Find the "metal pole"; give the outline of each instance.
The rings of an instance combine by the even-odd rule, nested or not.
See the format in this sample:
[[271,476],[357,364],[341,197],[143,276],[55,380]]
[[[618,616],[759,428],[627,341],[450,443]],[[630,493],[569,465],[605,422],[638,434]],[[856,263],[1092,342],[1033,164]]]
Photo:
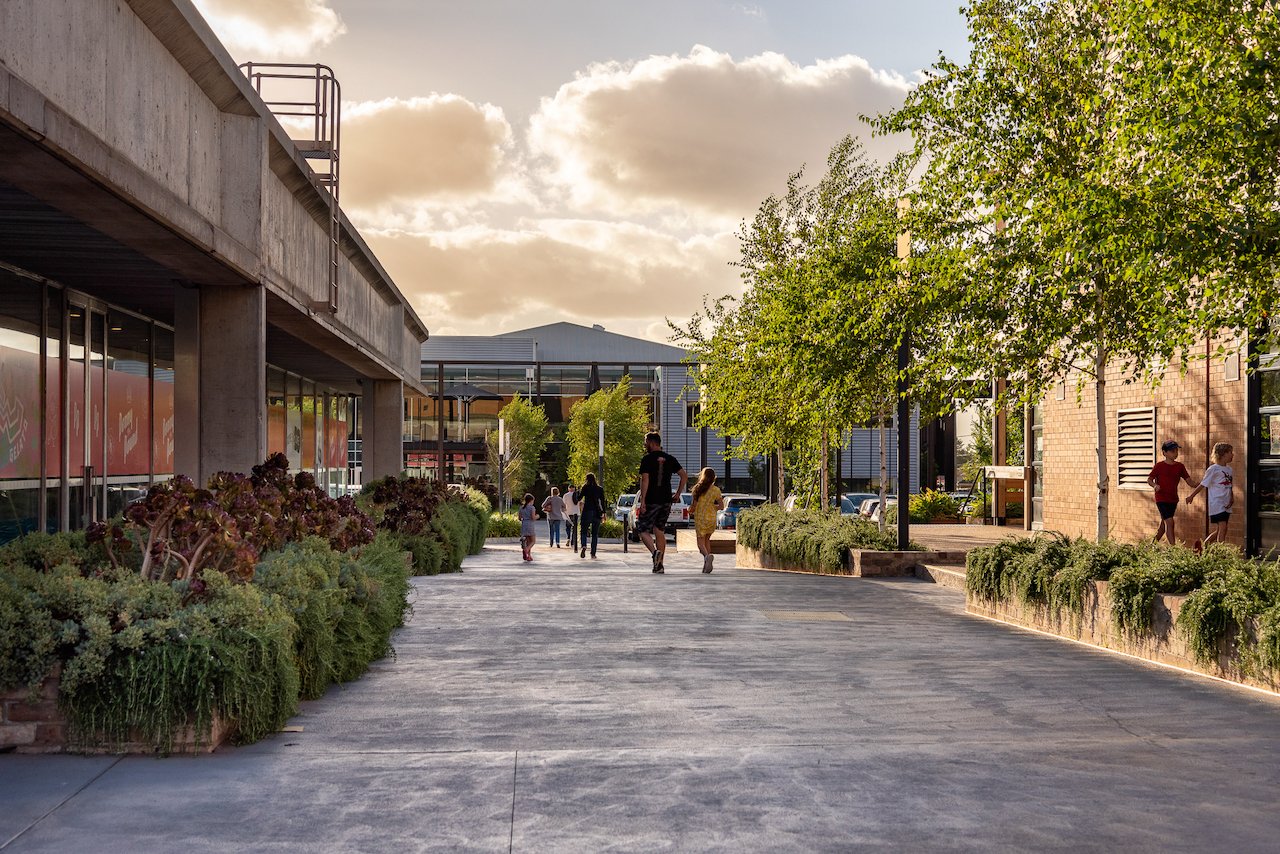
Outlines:
[[[898,498],[897,529],[899,550],[907,550],[910,540],[909,504],[911,491],[910,408],[907,373],[910,360],[910,329],[904,326],[898,348],[897,359],[898,374],[897,381],[898,403],[897,411],[898,445]],[[899,233],[897,244],[897,256],[901,266],[899,286],[905,288],[910,287],[906,268],[910,257],[910,233],[904,230]],[[898,212],[900,220],[905,217],[910,207],[909,199],[899,199]]]
[[505,430],[505,420],[500,418],[498,421],[499,430],[498,441],[498,459],[499,463],[498,472],[499,504],[499,508],[500,512],[505,512],[507,505],[504,480],[505,468],[506,437]]
[[598,470],[597,474],[600,488],[604,489],[604,452],[605,422],[601,419],[598,423]]
[[445,374],[444,363],[440,362],[437,366],[437,390],[436,403],[437,425],[437,475],[439,483],[444,484],[446,479],[445,468],[445,432],[444,409],[444,378]]

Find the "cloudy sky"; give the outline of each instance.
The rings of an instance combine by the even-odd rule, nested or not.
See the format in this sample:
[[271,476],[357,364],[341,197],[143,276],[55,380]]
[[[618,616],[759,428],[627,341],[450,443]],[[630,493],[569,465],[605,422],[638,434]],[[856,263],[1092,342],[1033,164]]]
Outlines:
[[769,2],[694,0],[194,0],[236,59],[322,62],[335,68],[343,92],[342,204],[434,334],[487,334],[563,320],[658,340],[667,338],[665,318],[683,322],[704,299],[738,291],[736,230],[768,194],[782,192],[788,174],[807,164],[817,172],[831,146],[847,132],[860,135],[873,155],[885,156],[902,142],[872,138],[856,117],[890,109],[939,52],[962,59],[967,49],[959,0],[792,0]]

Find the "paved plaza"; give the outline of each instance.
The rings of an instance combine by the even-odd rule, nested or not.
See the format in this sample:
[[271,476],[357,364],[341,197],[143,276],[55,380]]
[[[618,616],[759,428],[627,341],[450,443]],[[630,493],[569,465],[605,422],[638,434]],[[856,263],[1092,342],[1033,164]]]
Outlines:
[[492,547],[466,563],[465,574],[417,579],[413,619],[396,637],[397,657],[376,664],[364,678],[305,705],[290,731],[254,745],[186,759],[0,755],[0,846],[5,852],[404,851],[843,851],[879,848],[917,850],[1273,851],[1280,836],[1280,700],[969,617],[957,592],[922,582],[833,578],[732,569],[729,555],[710,577],[698,572],[696,556],[672,556],[665,576],[651,575],[643,549],[624,556],[614,544],[595,562],[543,547],[530,567],[515,546]]

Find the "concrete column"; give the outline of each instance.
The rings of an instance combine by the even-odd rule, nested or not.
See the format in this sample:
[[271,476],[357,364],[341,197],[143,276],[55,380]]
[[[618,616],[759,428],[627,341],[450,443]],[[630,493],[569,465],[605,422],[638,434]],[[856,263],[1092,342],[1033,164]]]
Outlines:
[[185,475],[197,483],[201,483],[200,466],[200,293],[194,286],[175,285],[174,342],[174,410],[175,474]]
[[201,484],[218,471],[247,472],[266,457],[265,289],[255,286],[239,288],[205,286],[196,291],[178,287],[175,314],[175,469]]
[[362,430],[363,478],[366,483],[383,477],[399,475],[403,469],[403,388],[399,380],[380,380],[364,379],[361,400]]

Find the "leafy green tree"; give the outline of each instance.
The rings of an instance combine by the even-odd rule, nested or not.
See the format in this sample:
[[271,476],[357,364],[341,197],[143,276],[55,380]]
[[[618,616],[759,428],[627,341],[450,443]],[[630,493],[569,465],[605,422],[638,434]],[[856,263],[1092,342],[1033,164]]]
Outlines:
[[[805,185],[803,170],[790,177],[785,196],[765,199],[752,221],[741,228],[743,296],[710,304],[685,327],[672,326],[676,339],[691,350],[691,361],[700,365],[701,423],[742,440],[734,455],[749,457],[785,450],[796,490],[811,503],[825,504],[826,471],[831,440],[854,426],[873,421],[883,423],[896,401],[896,347],[908,325],[902,311],[896,245],[900,226],[896,210],[898,178],[867,160],[856,138],[846,137],[831,150],[824,175],[815,186]],[[784,465],[778,465],[779,496],[785,495]]]
[[630,397],[630,377],[623,377],[619,383],[611,388],[603,388],[574,404],[570,412],[567,433],[569,448],[568,476],[574,483],[581,484],[588,473],[597,473],[599,456],[598,426],[602,420],[605,424],[604,465],[603,486],[608,503],[614,503],[619,495],[630,490],[636,481],[639,463],[644,453],[643,441],[650,420],[647,401]]
[[[912,289],[924,305],[931,335],[929,349],[918,349],[912,376],[940,388],[976,377],[1004,376],[1021,400],[1034,400],[1063,375],[1096,388],[1097,536],[1104,539],[1109,528],[1106,410],[1108,380],[1158,382],[1171,361],[1186,366],[1206,330],[1229,321],[1245,294],[1219,274],[1228,260],[1202,235],[1180,234],[1186,220],[1207,233],[1225,226],[1228,218],[1190,210],[1201,204],[1219,209],[1213,194],[1231,187],[1230,168],[1220,168],[1217,184],[1192,193],[1186,174],[1193,161],[1171,151],[1147,152],[1148,130],[1159,129],[1168,144],[1198,131],[1174,128],[1183,117],[1152,100],[1154,93],[1192,99],[1191,66],[1181,66],[1177,82],[1157,79],[1173,67],[1158,61],[1156,44],[1174,51],[1180,64],[1188,60],[1176,40],[1150,34],[1142,16],[1157,6],[1165,17],[1186,23],[1169,0],[976,0],[967,9],[972,52],[964,65],[942,59],[896,111],[876,121],[881,132],[910,133],[916,147],[902,168],[919,170],[908,226],[924,250],[912,256]],[[1200,133],[1215,135],[1215,126],[1236,119],[1199,104]],[[1198,147],[1197,151],[1230,159],[1225,143]],[[1206,18],[1198,45],[1213,43]],[[1233,168],[1249,170],[1238,158]]]
[[[503,474],[505,497],[509,500],[530,490],[538,477],[540,458],[550,435],[547,416],[542,406],[535,406],[516,392],[511,401],[499,411],[498,417],[504,420],[508,446]],[[486,444],[488,457],[496,467],[499,457],[499,435],[497,429],[489,432]]]

